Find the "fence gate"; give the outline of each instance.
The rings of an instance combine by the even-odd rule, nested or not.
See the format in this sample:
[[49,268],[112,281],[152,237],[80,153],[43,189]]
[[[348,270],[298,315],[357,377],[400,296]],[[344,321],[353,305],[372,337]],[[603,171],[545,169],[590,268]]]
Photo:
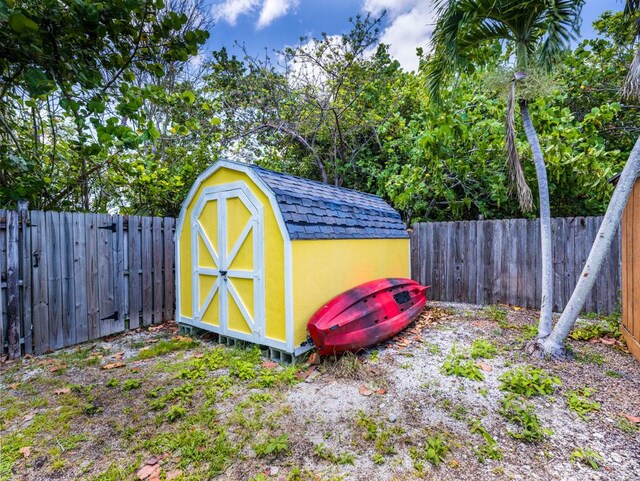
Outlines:
[[24,206],[19,212],[0,210],[0,354],[17,357],[24,353],[40,354],[141,326],[153,324],[172,318],[174,311],[174,252],[173,241],[174,219],[115,215],[29,211]]

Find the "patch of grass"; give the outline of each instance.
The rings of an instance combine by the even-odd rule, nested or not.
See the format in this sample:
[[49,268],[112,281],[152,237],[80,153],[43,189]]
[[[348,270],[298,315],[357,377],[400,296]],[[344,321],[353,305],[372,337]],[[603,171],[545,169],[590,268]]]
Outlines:
[[183,406],[174,405],[169,408],[165,414],[164,419],[170,422],[174,422],[179,419],[187,415],[187,411]]
[[374,453],[372,456],[372,460],[376,465],[380,465],[384,464],[385,460],[385,456],[379,453]]
[[129,479],[136,470],[136,465],[134,464],[129,465],[123,467],[120,462],[113,462],[104,472],[96,476],[89,478],[89,481],[120,481],[124,479]]
[[175,351],[186,350],[194,348],[198,346],[198,342],[188,337],[178,336],[168,340],[161,340],[145,349],[139,351],[136,357],[137,360],[141,360],[153,358],[153,357],[165,355]]
[[187,425],[182,427],[177,431],[163,432],[143,443],[143,447],[155,456],[168,452],[180,458],[178,467],[184,469],[193,466],[206,466],[208,478],[221,474],[235,459],[239,449],[232,444],[225,430],[220,426],[213,426],[211,431]]
[[598,453],[590,448],[576,448],[570,455],[570,461],[580,463],[590,467],[595,470],[599,469],[600,465],[604,458]]
[[565,393],[565,398],[569,409],[575,412],[583,420],[587,419],[588,414],[600,410],[601,406],[599,402],[591,401],[588,398],[596,391],[592,388],[585,387],[583,388],[574,390],[570,390]]
[[618,379],[622,378],[625,376],[623,374],[617,371],[613,370],[606,370],[605,373],[607,376]]
[[467,409],[464,405],[460,404],[459,404],[455,406],[451,412],[451,417],[454,419],[459,420],[461,421],[465,419],[467,414]]
[[269,438],[265,442],[254,444],[253,448],[258,457],[269,457],[267,456],[277,457],[281,454],[289,451],[289,444],[288,440],[289,438],[287,434],[282,434],[277,436]]
[[485,339],[476,339],[473,343],[471,348],[470,353],[471,358],[476,359],[482,358],[487,359],[493,358],[498,352],[496,347],[489,341]]
[[562,381],[556,376],[552,376],[544,370],[530,366],[520,366],[506,372],[498,378],[501,382],[500,389],[506,391],[520,395],[528,398],[537,395],[551,395],[555,390],[556,386],[562,385]]
[[502,399],[499,413],[510,422],[520,425],[520,432],[508,431],[508,434],[512,437],[527,442],[535,442],[542,441],[545,437],[554,434],[551,430],[542,427],[537,416],[533,405],[525,402],[516,396],[509,395]]
[[314,445],[313,451],[315,456],[319,458],[330,462],[334,464],[344,465],[348,464],[353,465],[355,461],[355,456],[351,453],[346,452],[336,453],[333,452],[322,443]]
[[588,350],[580,353],[576,353],[575,357],[576,361],[581,363],[588,364],[595,364],[600,366],[604,364],[605,359],[600,353],[594,352]]
[[466,354],[458,353],[454,346],[441,367],[441,372],[447,375],[453,375],[476,381],[480,381],[484,380],[484,375],[478,365],[472,360],[467,358]]
[[59,410],[49,410],[35,414],[30,423],[18,430],[3,434],[0,444],[0,480],[10,480],[15,478],[13,471],[14,464],[20,462],[23,458],[20,448],[27,446],[32,446],[32,452],[44,447],[44,438],[55,439],[61,439],[66,442],[66,435],[71,429],[71,421],[81,413],[80,402],[76,402],[70,397],[69,404],[61,406]]
[[288,367],[281,367],[274,369],[263,368],[259,372],[251,387],[264,388],[271,388],[275,386],[282,386],[293,385],[299,382],[295,374],[301,368],[294,366],[290,366]]
[[328,357],[323,361],[322,366],[328,373],[337,378],[355,380],[362,380],[366,377],[364,364],[358,356],[350,352],[347,352],[339,356]]

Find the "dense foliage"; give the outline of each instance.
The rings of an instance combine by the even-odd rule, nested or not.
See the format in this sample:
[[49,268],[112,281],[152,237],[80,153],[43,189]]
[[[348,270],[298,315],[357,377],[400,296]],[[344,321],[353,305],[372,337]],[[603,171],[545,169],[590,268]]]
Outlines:
[[[176,2],[130,0],[95,2],[88,0],[0,1],[0,207],[9,207],[23,197],[35,208],[104,211],[108,209],[148,214],[175,215],[194,177],[220,156],[249,159],[268,167],[382,195],[401,211],[406,221],[518,217],[523,215],[509,187],[504,147],[505,75],[510,60],[497,48],[482,49],[466,70],[441,89],[441,108],[431,109],[423,72],[404,72],[383,45],[377,46],[379,20],[368,17],[354,19],[352,31],[343,36],[306,39],[273,60],[231,57],[226,51],[212,52],[198,70],[191,61],[209,36],[198,15]],[[552,77],[540,77],[536,98],[529,105],[547,162],[553,216],[602,214],[612,191],[607,179],[620,170],[640,130],[640,107],[621,103],[619,90],[633,55],[633,35],[618,14],[606,13],[595,25],[598,36],[565,53]],[[518,134],[518,147],[527,181],[535,191],[536,176],[524,134]]]

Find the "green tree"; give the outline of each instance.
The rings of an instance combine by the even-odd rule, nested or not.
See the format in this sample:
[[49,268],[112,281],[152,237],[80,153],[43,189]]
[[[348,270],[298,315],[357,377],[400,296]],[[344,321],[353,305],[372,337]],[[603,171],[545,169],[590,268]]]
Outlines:
[[[616,187],[593,245],[581,274],[572,294],[556,325],[550,335],[542,341],[541,346],[545,354],[561,358],[566,356],[565,341],[576,321],[580,312],[583,308],[586,297],[592,289],[605,258],[608,254],[616,232],[619,227],[623,212],[640,171],[640,136],[636,142],[618,179]],[[628,99],[640,99],[640,48],[630,65],[623,89],[623,95]],[[640,35],[640,24],[638,18],[639,2],[630,0],[626,3],[625,17],[635,23],[634,40]]]
[[1,1],[0,6],[0,161],[2,165],[0,204],[8,204],[25,197],[36,208],[103,208],[114,193],[105,190],[102,178],[119,154],[133,152],[140,143],[158,138],[159,132],[140,107],[154,95],[148,84],[140,85],[135,81],[141,72],[158,79],[167,75],[162,62],[183,61],[198,53],[198,48],[208,37],[208,31],[182,28],[188,21],[187,15],[166,9],[162,0],[133,0],[97,2],[90,0],[36,0]]
[[[298,47],[285,49],[276,65],[269,57],[259,58],[247,56],[242,60],[229,56],[225,50],[215,52],[208,83],[210,91],[218,96],[223,129],[229,142],[246,158],[252,158],[266,166],[318,179],[326,183],[356,187],[362,184],[357,166],[375,147],[378,134],[377,129],[391,113],[393,99],[385,97],[400,65],[389,57],[386,46],[380,44],[371,57],[369,53],[378,41],[380,19],[368,17],[353,19],[353,29],[344,35],[302,39]],[[386,113],[377,108],[379,102],[391,107]]]
[[[579,25],[583,1],[555,0],[531,0],[525,1],[503,0],[442,0],[437,2],[438,18],[433,36],[434,53],[427,66],[429,92],[436,102],[444,81],[452,71],[463,70],[473,64],[473,56],[479,47],[488,43],[503,42],[515,58],[515,71],[512,78],[506,119],[506,141],[512,184],[517,189],[519,202],[524,211],[531,207],[531,194],[526,182],[516,146],[515,123],[516,83],[525,79],[535,65],[549,70],[576,33]],[[542,264],[542,301],[538,337],[543,338],[549,336],[552,326],[553,277],[551,247],[550,209],[547,174],[542,151],[529,111],[529,98],[521,96],[518,100],[523,125],[531,149],[537,176],[541,230]]]

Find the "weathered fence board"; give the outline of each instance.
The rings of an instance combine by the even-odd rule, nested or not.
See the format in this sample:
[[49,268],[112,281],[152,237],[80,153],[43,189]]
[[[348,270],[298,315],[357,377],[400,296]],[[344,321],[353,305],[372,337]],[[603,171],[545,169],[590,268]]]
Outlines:
[[129,328],[134,329],[140,327],[140,317],[142,305],[141,300],[142,295],[141,282],[141,272],[142,268],[141,261],[141,234],[140,217],[136,216],[130,216],[128,225],[129,229],[128,246],[128,268],[129,274],[128,278],[129,284]]
[[7,214],[7,268],[6,272],[7,286],[7,322],[8,354],[9,358],[15,358],[19,357],[21,353],[20,340],[19,288],[19,256],[18,223],[18,212],[9,211]]
[[28,353],[42,353],[139,327],[141,315],[146,326],[173,318],[175,304],[174,273],[174,219],[111,215],[30,211],[21,203],[18,211],[0,210],[0,355],[15,357]]
[[[534,308],[539,307],[541,295],[541,261],[539,220],[506,220],[424,223],[416,224],[411,235],[412,271],[414,279],[431,287],[429,297],[435,300],[481,304],[503,303]],[[554,310],[561,311],[568,301],[583,267],[603,217],[552,218]],[[618,232],[604,267],[598,278],[593,291],[585,304],[585,310],[608,314],[619,308],[619,295],[621,288],[621,251],[620,232]]]

